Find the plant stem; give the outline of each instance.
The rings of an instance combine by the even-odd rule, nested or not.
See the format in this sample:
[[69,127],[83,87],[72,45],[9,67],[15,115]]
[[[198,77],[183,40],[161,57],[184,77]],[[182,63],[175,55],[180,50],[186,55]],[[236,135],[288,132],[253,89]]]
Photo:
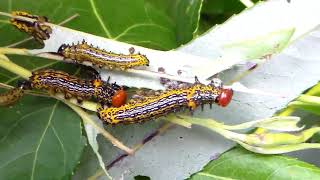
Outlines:
[[28,51],[30,50],[18,48],[13,48],[1,47],[0,50],[0,54],[12,54],[23,55],[32,56],[33,54]]
[[18,75],[24,78],[24,79],[28,79],[32,74],[30,71],[20,66],[19,66],[12,62],[2,58],[0,58],[0,67],[2,67],[9,71]]
[[126,146],[121,142],[104,129],[97,124],[92,120],[88,114],[79,107],[74,105],[69,102],[64,100],[65,99],[60,99],[64,102],[77,113],[83,119],[84,123],[90,124],[91,125],[100,133],[107,139],[115,146],[123,150],[130,155],[134,153],[134,151],[128,147]]

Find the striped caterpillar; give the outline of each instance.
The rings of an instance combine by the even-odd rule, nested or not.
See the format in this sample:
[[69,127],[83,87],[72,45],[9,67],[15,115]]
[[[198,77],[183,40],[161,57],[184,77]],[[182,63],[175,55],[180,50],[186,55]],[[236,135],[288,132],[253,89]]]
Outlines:
[[106,67],[111,69],[114,68],[119,68],[122,70],[126,70],[126,69],[138,66],[149,66],[149,61],[146,56],[139,53],[134,54],[134,49],[130,49],[130,54],[126,55],[122,54],[118,54],[94,47],[92,45],[88,45],[83,39],[82,43],[74,44],[70,45],[64,44],[61,45],[58,50],[58,54],[62,55],[66,59],[73,59],[74,63],[81,64],[85,64],[83,63],[88,62],[95,66],[101,68]]
[[36,20],[37,21],[31,22],[26,21],[16,18],[11,18],[10,20],[11,24],[21,31],[24,32],[28,33],[28,34],[33,36],[36,40],[42,44],[44,44],[44,42],[42,41],[49,39],[52,32],[52,28],[44,24],[45,22],[49,22],[48,21],[47,17],[43,16],[40,16],[32,15],[26,12],[20,11],[13,11],[12,14],[14,16],[21,16],[29,18]]
[[0,106],[8,106],[14,104],[15,102],[21,98],[24,93],[24,91],[23,86],[20,86],[13,88],[2,94],[0,94]]
[[98,108],[97,114],[99,118],[108,124],[114,125],[119,123],[123,123],[127,124],[141,122],[151,119],[166,115],[171,112],[175,112],[185,107],[189,108],[192,112],[197,106],[206,104],[210,104],[215,103],[223,107],[227,106],[231,100],[233,93],[232,89],[224,89],[221,80],[215,79],[208,85],[201,84],[196,77],[196,82],[191,86],[186,88],[174,89],[166,91],[161,94],[157,96],[148,96],[141,100],[134,100],[120,107],[114,108],[104,108],[102,107]]
[[[64,93],[66,99],[73,97],[77,99],[79,103],[86,99],[95,98],[103,105],[119,107],[125,103],[127,95],[123,88],[116,84],[117,83],[110,84],[107,82],[103,82],[100,78],[96,78],[91,80],[86,80],[70,75],[67,73],[61,71],[49,70],[42,70],[34,72],[32,74],[28,81],[21,81],[17,88],[24,89],[43,89],[48,90],[53,93]],[[10,97],[11,96],[7,96],[9,101]]]

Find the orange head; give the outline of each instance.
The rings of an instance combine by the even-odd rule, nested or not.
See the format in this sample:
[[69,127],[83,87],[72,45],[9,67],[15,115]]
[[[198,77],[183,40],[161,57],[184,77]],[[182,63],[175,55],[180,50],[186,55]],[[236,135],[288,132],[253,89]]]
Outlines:
[[112,106],[117,107],[119,107],[125,104],[126,103],[127,95],[126,91],[122,88],[118,90],[117,90],[112,97]]

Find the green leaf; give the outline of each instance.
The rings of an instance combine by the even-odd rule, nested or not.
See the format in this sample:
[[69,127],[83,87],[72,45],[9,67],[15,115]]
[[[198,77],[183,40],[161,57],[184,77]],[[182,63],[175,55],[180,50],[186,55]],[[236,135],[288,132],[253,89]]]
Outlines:
[[202,12],[204,14],[208,14],[212,15],[219,14],[225,14],[229,16],[229,17],[234,14],[241,12],[245,7],[239,0],[227,0],[223,1],[217,0],[208,0],[210,1],[205,1]]
[[296,159],[280,155],[264,155],[252,153],[243,149],[238,147],[231,150],[225,153],[217,159],[212,161],[207,165],[203,169],[203,170],[191,176],[190,180],[222,179],[243,179],[247,180],[254,179],[266,179],[270,180],[275,179],[275,180],[288,179],[320,179],[320,169],[310,164],[300,161]]
[[[102,0],[97,0],[79,1],[75,0],[69,1],[65,0],[61,1],[24,1],[15,0],[11,1],[4,1],[0,2],[0,11],[7,12],[13,10],[24,10],[35,14],[47,16],[51,22],[56,23],[60,22],[77,13],[81,16],[69,22],[66,26],[77,30],[121,41],[153,48],[166,50],[174,48],[191,40],[198,24],[200,7],[202,2],[201,0],[194,1],[188,0],[145,0],[110,0],[106,1]],[[1,21],[0,28],[0,34],[8,34],[0,42],[1,45],[7,45],[17,41],[26,36],[14,29],[12,26]],[[8,19],[1,17],[0,21]]]
[[293,107],[307,111],[311,113],[313,113],[317,115],[320,115],[320,109],[319,105],[315,105],[304,102],[296,101],[292,101],[294,102],[289,103],[290,107]]
[[70,109],[65,107],[61,102],[46,98],[37,98],[26,96],[17,104],[10,108],[0,108],[1,117],[0,130],[0,160],[1,164],[0,169],[0,179],[45,179],[49,177],[52,179],[69,179],[73,170],[78,163],[84,147],[85,141],[81,132],[81,122],[79,117]]
[[320,97],[316,96],[306,95],[301,95],[297,100],[290,103],[289,102],[289,106],[305,110],[315,114],[320,115]]

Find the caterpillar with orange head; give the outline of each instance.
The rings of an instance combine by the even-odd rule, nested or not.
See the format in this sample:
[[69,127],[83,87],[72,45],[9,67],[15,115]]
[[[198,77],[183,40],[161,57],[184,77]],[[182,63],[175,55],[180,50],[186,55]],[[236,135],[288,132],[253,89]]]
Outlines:
[[141,100],[134,100],[120,107],[114,108],[107,108],[99,107],[97,113],[98,117],[106,123],[114,125],[116,124],[123,123],[128,124],[141,122],[163,116],[169,113],[178,111],[184,107],[189,108],[192,112],[198,105],[210,104],[215,103],[223,107],[227,106],[230,102],[232,98],[233,92],[231,89],[224,89],[221,80],[217,79],[212,80],[209,85],[205,85],[200,83],[196,77],[196,82],[189,87],[177,89],[168,90],[157,96],[148,96]]
[[[22,89],[43,89],[47,90],[52,93],[64,93],[66,99],[73,97],[77,99],[80,104],[84,100],[94,97],[103,105],[119,107],[125,103],[127,95],[123,88],[115,83],[104,82],[99,78],[89,80],[81,79],[75,76],[69,75],[68,73],[49,69],[50,70],[42,70],[33,72],[31,77],[26,81],[22,81],[18,87]],[[7,99],[9,100],[10,95]]]
[[50,26],[43,24],[46,22],[48,22],[48,18],[44,16],[42,16],[32,15],[26,12],[20,11],[13,11],[12,14],[14,16],[20,16],[30,18],[36,20],[33,22],[31,22],[20,19],[14,17],[10,19],[10,23],[18,29],[23,32],[25,32],[30,35],[34,37],[36,40],[42,44],[44,44],[44,42],[42,41],[49,39],[52,32],[52,30]]
[[123,54],[118,54],[94,47],[83,40],[82,43],[74,44],[70,45],[64,44],[61,45],[58,50],[58,54],[62,55],[66,59],[71,59],[74,63],[81,64],[90,63],[94,66],[101,68],[105,67],[111,69],[116,68],[120,68],[121,70],[125,70],[131,68],[139,66],[149,66],[149,62],[148,58],[144,55],[140,54],[141,53],[134,54],[134,50],[130,49],[130,54],[127,55]]

